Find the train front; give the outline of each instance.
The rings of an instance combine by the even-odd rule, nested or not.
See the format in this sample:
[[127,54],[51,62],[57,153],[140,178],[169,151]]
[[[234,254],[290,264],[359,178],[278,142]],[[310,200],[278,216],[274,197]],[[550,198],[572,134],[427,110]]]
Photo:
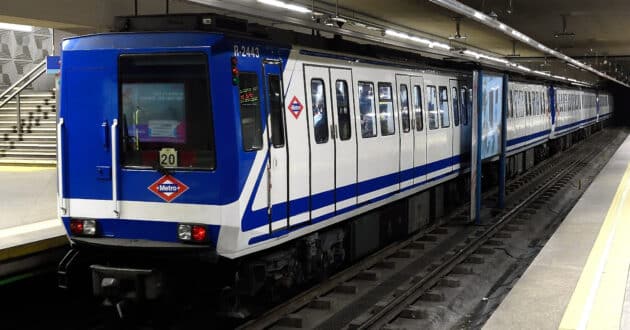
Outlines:
[[110,298],[152,299],[161,296],[165,288],[184,283],[192,291],[195,277],[206,283],[211,282],[218,258],[216,250],[221,230],[221,214],[233,212],[239,196],[240,171],[235,132],[238,119],[231,110],[239,96],[233,93],[230,60],[231,53],[217,51],[225,41],[223,35],[210,33],[114,33],[71,38],[63,42],[61,81],[61,108],[58,125],[59,157],[59,213],[72,244],[72,250],[59,265],[60,287],[84,279],[97,295]]

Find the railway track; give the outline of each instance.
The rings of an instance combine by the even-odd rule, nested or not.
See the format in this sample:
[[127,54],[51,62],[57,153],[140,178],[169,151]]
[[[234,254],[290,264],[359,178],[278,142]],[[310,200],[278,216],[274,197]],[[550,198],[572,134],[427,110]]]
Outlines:
[[[468,205],[461,206],[447,219],[403,241],[395,243],[355,264],[314,287],[279,305],[240,327],[240,329],[327,328],[339,328],[360,329],[387,328],[396,323],[407,324],[409,320],[428,319],[427,310],[421,306],[426,302],[439,302],[445,298],[435,287],[456,287],[461,285],[459,277],[473,273],[472,265],[484,263],[484,256],[492,254],[503,244],[502,240],[508,238],[547,201],[560,191],[592,159],[602,152],[601,144],[611,138],[614,133],[606,131],[595,135],[572,148],[567,152],[551,157],[523,175],[509,182],[507,189],[509,193],[506,210],[486,209],[482,226],[473,226],[462,223],[468,212]],[[484,204],[492,203],[494,197],[492,191],[484,194]]]

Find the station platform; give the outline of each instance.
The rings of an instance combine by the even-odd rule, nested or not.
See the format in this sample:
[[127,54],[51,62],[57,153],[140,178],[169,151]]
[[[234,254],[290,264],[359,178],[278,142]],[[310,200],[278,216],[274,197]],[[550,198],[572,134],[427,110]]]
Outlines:
[[588,188],[557,230],[483,327],[488,330],[501,329],[630,329],[630,136],[625,141]]
[[25,269],[31,269],[43,263],[50,261],[51,257],[60,254],[60,248],[69,245],[63,227],[57,218],[56,209],[56,169],[52,167],[26,167],[0,166],[0,182],[3,182],[4,193],[0,201],[0,207],[2,211],[0,215],[0,279],[14,275]]

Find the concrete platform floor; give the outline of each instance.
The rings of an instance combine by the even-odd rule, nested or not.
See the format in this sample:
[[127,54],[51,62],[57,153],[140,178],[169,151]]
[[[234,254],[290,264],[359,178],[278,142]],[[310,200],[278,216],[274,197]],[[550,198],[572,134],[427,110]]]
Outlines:
[[0,229],[4,229],[12,227],[30,224],[42,221],[54,219],[57,217],[56,208],[56,169],[53,167],[30,167],[0,166],[0,181],[3,187],[0,197]]
[[[621,181],[629,167],[630,159],[630,137],[622,145],[586,191],[553,236],[487,322],[482,329],[558,329],[562,323],[568,324],[563,318],[581,277],[595,243],[599,235]],[[621,301],[613,301],[599,302],[598,309],[606,309],[608,304],[624,305],[622,298]],[[587,328],[599,329],[610,328],[608,325],[600,327],[595,324],[588,324]],[[621,328],[621,312],[613,316]],[[583,328],[580,326],[569,326],[568,328]],[[622,283],[625,287],[626,277]],[[578,317],[583,309],[579,309]]]

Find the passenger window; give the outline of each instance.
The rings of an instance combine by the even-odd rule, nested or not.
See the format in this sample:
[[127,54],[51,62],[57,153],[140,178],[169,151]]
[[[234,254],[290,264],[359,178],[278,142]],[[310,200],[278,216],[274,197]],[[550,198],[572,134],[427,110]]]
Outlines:
[[379,111],[381,130],[381,135],[385,136],[387,135],[391,135],[395,133],[395,125],[393,109],[392,86],[388,83],[378,83],[379,93]]
[[448,91],[447,87],[443,86],[439,86],[440,108],[440,115],[441,127],[445,128],[450,126],[449,112],[448,101]]
[[457,89],[456,87],[452,87],[452,95],[454,122],[454,126],[459,126],[459,105]]
[[531,103],[531,94],[528,90],[526,93],[526,116],[531,116],[532,112]]
[[467,113],[467,117],[472,119],[473,101],[473,92],[472,88],[468,88],[466,93],[467,107],[466,106]]
[[468,115],[466,107],[466,87],[462,87],[460,90],[460,108],[462,125],[468,125]]
[[415,117],[416,127],[416,131],[422,131],[423,129],[423,123],[422,104],[422,100],[421,87],[417,85],[414,85],[413,92],[413,106]]
[[508,104],[508,115],[510,118],[514,118],[514,95],[513,91],[510,91],[508,94],[508,99],[509,97]]
[[336,80],[336,90],[337,110],[338,114],[339,136],[341,140],[347,140],[351,138],[351,122],[349,105],[349,101],[348,86],[346,81],[342,80]]
[[366,138],[375,137],[377,134],[377,124],[375,119],[374,88],[373,83],[362,82],[358,83],[359,102],[360,116],[362,138]]
[[259,91],[258,74],[251,72],[241,72],[239,76],[239,84],[240,106],[241,117],[242,137],[243,146],[245,151],[261,150],[262,146],[262,127],[260,109],[260,102]]
[[400,104],[401,114],[402,128],[403,132],[410,132],[410,125],[409,102],[409,95],[407,85],[401,83],[400,88]]
[[282,102],[282,89],[279,75],[268,75],[268,89],[269,107],[271,127],[271,138],[273,146],[277,148],[283,147],[285,143],[284,130],[284,114]]
[[323,80],[319,79],[312,79],[311,82],[312,109],[313,123],[313,130],[316,144],[320,144],[328,142],[329,135],[327,117],[325,86]]
[[427,86],[427,103],[428,111],[429,129],[435,129],[439,128],[438,124],[437,95],[437,90],[435,86]]

